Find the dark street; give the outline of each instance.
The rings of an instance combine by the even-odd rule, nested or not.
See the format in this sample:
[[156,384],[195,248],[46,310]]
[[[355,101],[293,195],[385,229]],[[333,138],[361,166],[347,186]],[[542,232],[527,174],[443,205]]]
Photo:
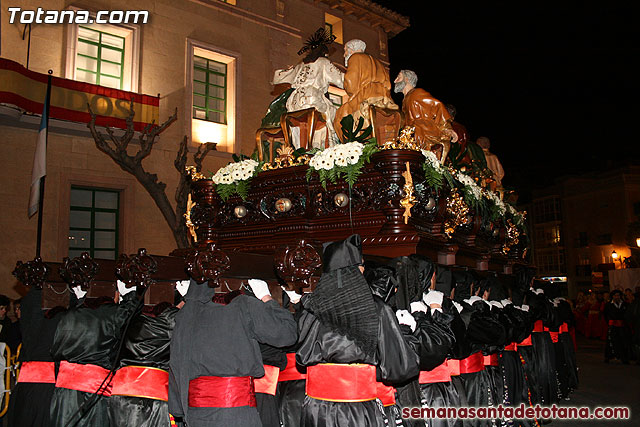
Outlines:
[[631,408],[631,420],[608,420],[581,421],[559,420],[554,421],[549,425],[556,426],[586,425],[607,427],[640,426],[640,367],[634,362],[628,365],[624,365],[617,361],[613,361],[608,364],[604,364],[604,341],[588,339],[578,335],[578,351],[577,356],[578,360],[580,385],[578,390],[574,391],[570,400],[566,402],[566,406],[586,406],[593,408],[600,406],[627,406]]

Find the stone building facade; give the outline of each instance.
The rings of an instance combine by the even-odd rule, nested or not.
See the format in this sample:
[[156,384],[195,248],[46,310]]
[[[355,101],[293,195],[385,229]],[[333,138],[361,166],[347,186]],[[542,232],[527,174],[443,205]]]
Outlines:
[[[231,153],[251,154],[255,145],[255,132],[274,94],[270,83],[274,70],[295,64],[301,58],[296,54],[308,36],[323,25],[339,37],[329,58],[342,65],[342,43],[354,38],[365,40],[369,53],[388,63],[387,40],[408,26],[408,19],[366,0],[337,1],[333,0],[145,0],[132,3],[120,0],[83,2],[53,0],[46,2],[46,10],[87,10],[91,12],[135,9],[148,11],[148,23],[128,24],[55,24],[33,23],[23,39],[24,24],[10,23],[6,6],[1,9],[0,57],[25,65],[29,48],[29,70],[45,74],[50,68],[56,76],[160,97],[159,120],[164,122],[177,107],[178,119],[163,134],[143,166],[167,184],[166,192],[171,202],[179,177],[173,165],[183,135],[188,137],[190,150],[195,151],[199,143],[217,142],[219,151],[210,153],[204,163],[203,172],[213,172],[231,160]],[[133,176],[123,171],[106,155],[97,149],[85,123],[51,119],[49,129],[42,243],[42,259],[49,261],[59,261],[88,247],[95,257],[115,257],[120,253],[132,253],[145,246],[150,253],[166,255],[176,247],[171,231],[151,198]],[[23,111],[9,104],[0,104],[0,203],[3,213],[0,217],[0,293],[16,298],[21,292],[11,273],[17,260],[31,260],[35,254],[37,219],[27,217],[31,171],[41,111]],[[16,0],[11,6],[34,11],[43,6],[42,1]]]

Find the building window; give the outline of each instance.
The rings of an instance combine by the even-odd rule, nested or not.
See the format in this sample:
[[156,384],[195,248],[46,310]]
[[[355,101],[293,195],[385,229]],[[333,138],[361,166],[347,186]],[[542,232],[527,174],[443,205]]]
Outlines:
[[68,257],[73,258],[87,251],[91,257],[98,259],[106,259],[115,260],[118,255],[119,205],[120,193],[117,191],[83,187],[72,187],[70,194],[69,231]]
[[335,42],[343,45],[343,38],[342,19],[336,16],[326,13],[325,14],[325,30],[336,37]]
[[106,87],[136,92],[138,92],[140,39],[139,32],[139,26],[132,24],[111,25],[101,24],[73,25],[68,26],[67,37],[66,62],[65,78],[95,84]]
[[227,66],[223,63],[199,56],[194,56],[193,84],[193,118],[204,120],[212,121],[217,123],[226,124],[226,101],[227,79]]
[[194,143],[216,143],[216,149],[218,153],[232,153],[236,152],[235,138],[237,121],[236,116],[237,105],[236,96],[236,80],[239,54],[227,51],[199,42],[187,40],[187,59],[187,92],[192,96],[185,99],[189,123],[191,124],[191,138]]
[[125,38],[117,35],[82,26],[78,27],[76,67],[76,80],[117,89],[123,89],[123,75],[125,44]]

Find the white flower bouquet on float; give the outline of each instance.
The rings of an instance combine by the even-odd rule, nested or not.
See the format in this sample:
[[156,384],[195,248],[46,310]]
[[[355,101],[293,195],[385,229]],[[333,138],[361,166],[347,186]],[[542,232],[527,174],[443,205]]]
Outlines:
[[489,217],[491,221],[495,221],[501,218],[504,219],[505,214],[507,209],[505,204],[501,198],[495,193],[489,190],[483,190],[482,194],[488,203]]
[[251,159],[245,159],[237,162],[232,162],[221,168],[212,176],[212,180],[216,186],[216,191],[223,201],[237,193],[243,200],[247,197],[249,189],[249,181],[255,177],[260,169],[261,165],[258,161]]
[[480,210],[482,199],[483,190],[472,177],[460,171],[456,175],[456,179],[463,185],[462,189],[463,197],[468,206],[470,206],[476,212]]
[[358,142],[348,142],[320,150],[316,149],[311,151],[312,156],[309,162],[309,167],[306,178],[310,179],[312,174],[316,172],[324,189],[326,190],[327,180],[335,184],[339,178],[344,178],[351,189],[361,173],[365,163],[369,163],[371,155],[379,150],[376,143],[372,142],[365,144]]

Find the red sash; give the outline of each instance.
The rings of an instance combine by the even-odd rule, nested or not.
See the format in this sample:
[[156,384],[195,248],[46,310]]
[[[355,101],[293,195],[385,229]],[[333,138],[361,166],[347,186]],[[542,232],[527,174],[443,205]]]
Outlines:
[[419,378],[419,384],[426,384],[443,382],[447,382],[451,381],[451,373],[450,369],[446,360],[442,364],[429,371],[420,371]]
[[247,406],[252,407],[256,407],[256,403],[253,378],[248,376],[242,377],[228,377],[202,376],[189,381],[189,392],[188,401],[189,407],[203,407],[226,408]]
[[105,396],[111,396],[112,380],[105,381],[110,371],[97,365],[87,364],[79,364],[63,361],[61,362],[56,382],[56,387],[63,388],[90,393],[95,393],[100,388],[99,394]]
[[56,382],[54,362],[29,361],[27,362],[22,362],[17,382],[20,383],[46,383],[55,384]]
[[111,395],[116,395],[129,396],[168,401],[168,372],[159,368],[136,366],[126,366],[119,369],[113,378]]
[[389,386],[387,386],[380,382],[376,382],[376,391],[378,399],[380,399],[383,405],[384,406],[388,406],[392,405],[396,403],[395,396],[396,388]]
[[542,332],[544,331],[543,327],[543,323],[542,320],[537,320],[536,322],[535,320],[533,332]]
[[517,344],[517,347],[527,346],[531,346],[532,344],[531,335],[530,335],[521,342]]
[[324,400],[338,402],[357,402],[373,400],[377,398],[376,373],[376,366],[365,364],[319,364],[307,367],[306,394],[310,397],[319,400]]
[[611,326],[620,327],[624,327],[624,321],[622,320],[609,320],[608,325]]
[[461,371],[460,364],[460,360],[454,359],[447,359],[447,363],[450,371],[451,376],[456,376],[460,375]]
[[255,378],[254,381],[255,392],[258,393],[269,394],[275,396],[276,392],[277,385],[279,373],[281,371],[277,367],[269,365],[264,365],[265,376],[259,378]]
[[569,329],[567,323],[562,323],[559,330],[559,333],[568,333],[569,331]]
[[287,353],[287,365],[285,369],[280,371],[278,379],[279,382],[285,381],[300,380],[306,380],[306,374],[299,372],[296,365],[295,353]]
[[559,340],[559,332],[549,331],[549,333],[553,343],[557,343]]
[[483,357],[483,361],[485,366],[498,366],[498,355],[496,354],[490,354],[492,355],[484,356]]
[[484,370],[484,366],[483,357],[481,352],[477,352],[464,359],[460,360],[460,372],[463,374],[473,373],[478,372]]
[[517,344],[516,343],[512,343],[507,345],[506,345],[504,349],[506,351],[516,351],[517,347],[516,348]]

